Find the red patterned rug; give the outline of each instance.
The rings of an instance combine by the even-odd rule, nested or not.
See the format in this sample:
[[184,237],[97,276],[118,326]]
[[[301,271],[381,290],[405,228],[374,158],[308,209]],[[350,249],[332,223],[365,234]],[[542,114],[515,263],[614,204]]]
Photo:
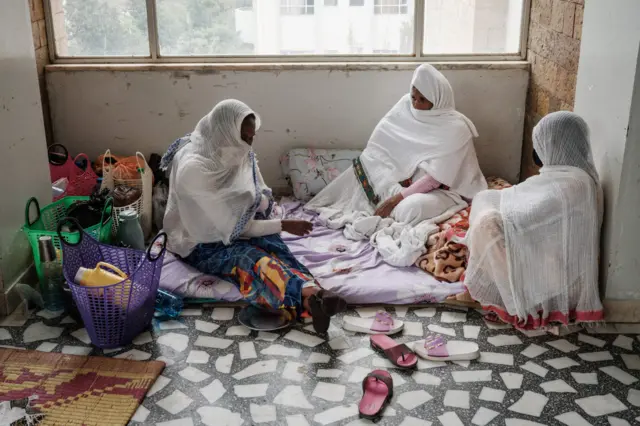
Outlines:
[[13,401],[31,397],[35,395],[30,404],[33,411],[45,414],[40,425],[126,425],[150,388],[164,368],[165,364],[156,360],[147,362],[97,357],[80,356],[32,351],[0,349],[0,401]]

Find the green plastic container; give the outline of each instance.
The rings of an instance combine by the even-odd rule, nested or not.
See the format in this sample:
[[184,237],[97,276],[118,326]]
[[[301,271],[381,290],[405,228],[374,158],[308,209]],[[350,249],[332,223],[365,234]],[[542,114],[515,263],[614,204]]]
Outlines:
[[[59,221],[67,216],[67,211],[70,206],[79,201],[87,201],[91,198],[87,196],[68,196],[50,204],[41,209],[35,196],[28,200],[25,210],[25,223],[23,229],[32,248],[38,278],[42,281],[43,275],[40,263],[41,263],[38,245],[38,239],[42,236],[50,236],[56,249],[57,259],[62,260],[62,249],[59,237],[57,231]],[[101,214],[101,222],[86,228],[85,231],[99,241],[105,243],[111,243],[111,237],[113,200],[109,197]],[[61,234],[65,239],[71,243],[76,243],[80,239],[80,232],[62,232]],[[37,215],[36,219],[32,221],[30,217],[31,208],[34,203],[37,211]]]

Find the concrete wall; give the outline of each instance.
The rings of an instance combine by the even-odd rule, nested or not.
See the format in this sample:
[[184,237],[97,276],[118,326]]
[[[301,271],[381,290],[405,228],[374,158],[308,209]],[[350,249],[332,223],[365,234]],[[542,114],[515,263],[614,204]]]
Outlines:
[[640,239],[640,227],[638,193],[640,159],[638,132],[640,112],[638,65],[640,42],[640,2],[636,0],[589,0],[585,7],[580,64],[577,83],[575,111],[585,118],[590,127],[594,157],[605,193],[606,208],[603,232],[601,281],[603,286],[603,293],[607,299],[640,299],[639,269],[637,243]]
[[24,223],[24,209],[28,196],[37,196],[44,204],[51,201],[51,189],[47,164],[45,134],[32,36],[32,28],[27,1],[12,1],[3,3],[0,18],[0,126],[2,132],[0,139],[0,182],[2,182],[2,197],[0,203],[0,315],[5,314],[6,306],[5,292],[31,262],[30,249],[20,228]]
[[[48,68],[47,78],[56,142],[64,143],[74,153],[85,152],[93,158],[109,147],[114,153],[130,154],[139,149],[145,154],[162,153],[173,140],[192,130],[200,118],[208,112],[215,103],[226,98],[237,98],[246,102],[262,116],[263,126],[254,145],[260,159],[262,171],[267,182],[277,190],[286,185],[280,174],[279,157],[288,150],[297,147],[363,148],[378,121],[408,89],[414,65],[375,69],[369,67],[320,65],[312,69],[294,66],[283,67],[253,66],[246,70],[226,70],[222,67],[194,67],[186,72],[183,67],[159,66],[135,67],[136,71],[126,72],[127,67],[74,67],[54,66]],[[475,144],[485,174],[500,175],[515,183],[519,177],[525,97],[528,79],[527,64],[513,64],[444,66],[451,68],[443,71],[453,85],[459,110],[468,115],[475,123],[481,136]]]
[[584,0],[532,0],[530,19],[527,59],[531,62],[531,79],[527,99],[527,107],[525,123],[522,165],[522,179],[537,173],[537,169],[532,159],[532,143],[531,136],[533,128],[542,117],[550,112],[573,109],[579,58],[584,5]]

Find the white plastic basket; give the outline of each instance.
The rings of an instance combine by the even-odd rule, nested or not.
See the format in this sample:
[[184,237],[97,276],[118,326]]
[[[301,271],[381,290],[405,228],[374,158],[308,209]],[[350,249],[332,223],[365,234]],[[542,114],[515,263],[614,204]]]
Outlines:
[[111,157],[110,150],[106,150],[103,160],[103,179],[101,189],[105,188],[112,190],[117,186],[122,185],[140,189],[142,195],[137,201],[129,205],[121,207],[113,207],[113,228],[114,234],[117,230],[118,224],[118,216],[122,211],[129,210],[135,210],[140,218],[140,222],[145,238],[149,238],[152,230],[152,197],[153,173],[142,153],[136,152],[138,167],[141,179],[117,179],[113,177],[112,165],[107,163],[106,159]]

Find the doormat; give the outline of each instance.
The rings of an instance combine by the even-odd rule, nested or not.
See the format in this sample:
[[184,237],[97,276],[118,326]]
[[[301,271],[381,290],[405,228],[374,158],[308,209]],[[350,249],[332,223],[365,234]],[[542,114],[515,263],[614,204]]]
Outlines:
[[138,361],[100,357],[93,357],[31,351],[0,349],[0,401],[13,401],[29,399],[32,411],[43,415],[38,425],[126,425],[150,388],[164,368],[165,364],[159,361]]

